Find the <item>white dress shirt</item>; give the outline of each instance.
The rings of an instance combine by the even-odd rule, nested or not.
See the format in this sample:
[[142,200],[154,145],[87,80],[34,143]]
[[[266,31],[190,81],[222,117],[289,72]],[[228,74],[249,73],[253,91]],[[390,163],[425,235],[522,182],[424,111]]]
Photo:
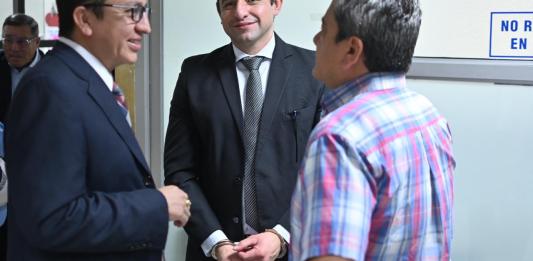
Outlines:
[[107,69],[101,62],[98,58],[97,58],[81,45],[69,39],[64,37],[59,37],[59,41],[65,44],[73,49],[93,68],[103,81],[110,91],[112,91],[114,81],[111,72],[107,70]]

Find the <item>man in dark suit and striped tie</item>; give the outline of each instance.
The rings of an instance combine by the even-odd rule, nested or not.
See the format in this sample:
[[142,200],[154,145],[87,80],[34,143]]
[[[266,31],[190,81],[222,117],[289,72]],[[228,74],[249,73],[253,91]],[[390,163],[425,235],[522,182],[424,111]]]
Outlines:
[[[191,220],[185,228],[188,235],[187,261],[213,260],[256,260],[287,259],[286,250],[290,242],[289,223],[289,204],[296,177],[297,169],[309,134],[320,115],[319,102],[323,89],[321,83],[313,78],[311,72],[314,62],[314,52],[285,43],[274,31],[274,19],[281,11],[284,0],[218,0],[216,4],[224,31],[231,39],[231,43],[206,54],[190,57],[184,61],[171,104],[169,124],[165,143],[165,184],[177,184],[188,193],[193,202]],[[241,242],[236,248],[232,245],[237,241]]]
[[167,186],[157,189],[144,157],[127,119],[127,110],[122,97],[117,97],[111,72],[117,65],[136,62],[141,46],[142,36],[151,30],[147,12],[147,0],[130,1],[126,0],[56,0],[60,19],[60,39],[51,52],[22,79],[8,115],[6,133],[6,159],[10,186],[8,211],[10,215],[8,237],[8,260],[88,260],[161,261],[170,220],[180,227],[188,221],[190,202],[186,193],[175,186]]

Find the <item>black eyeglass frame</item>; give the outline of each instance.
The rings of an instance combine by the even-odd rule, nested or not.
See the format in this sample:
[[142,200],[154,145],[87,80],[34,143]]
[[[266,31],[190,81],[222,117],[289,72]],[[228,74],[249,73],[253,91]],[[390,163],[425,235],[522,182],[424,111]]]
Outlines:
[[143,6],[139,4],[132,5],[124,4],[101,4],[94,3],[90,4],[86,4],[83,6],[94,6],[113,7],[123,9],[130,11],[130,16],[132,20],[136,23],[139,23],[142,19],[145,11],[148,15],[151,10],[151,8],[147,6]]

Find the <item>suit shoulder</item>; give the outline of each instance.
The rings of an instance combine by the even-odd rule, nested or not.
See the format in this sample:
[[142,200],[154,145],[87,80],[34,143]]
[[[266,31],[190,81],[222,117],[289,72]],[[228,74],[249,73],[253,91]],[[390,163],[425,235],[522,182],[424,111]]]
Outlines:
[[298,58],[299,58],[306,61],[307,62],[311,62],[313,65],[315,61],[315,51],[307,49],[297,46],[289,44],[287,44],[287,48],[291,50],[292,54]]
[[187,66],[203,64],[211,64],[215,61],[219,60],[223,55],[225,48],[228,48],[228,45],[226,45],[218,48],[209,53],[200,54],[191,56],[185,59],[183,63],[183,66]]
[[315,51],[311,50],[301,47],[290,44],[287,44],[288,48],[291,48],[293,52],[306,56],[310,56],[314,57],[315,55]]
[[70,67],[61,60],[52,55],[47,55],[40,60],[34,67],[30,68],[21,80],[19,84],[21,86],[25,86],[24,89],[42,89],[40,90],[48,89],[58,93],[75,91],[74,90],[78,88],[71,88],[73,83],[79,84],[83,81],[79,76],[74,73]]
[[44,76],[48,76],[54,78],[59,76],[57,75],[65,76],[67,71],[70,71],[70,68],[63,62],[56,57],[52,55],[45,55],[31,70],[32,73],[29,75],[41,77]]
[[187,58],[183,61],[183,65],[189,65],[201,63],[205,59],[208,54],[201,54],[197,55],[191,56]]

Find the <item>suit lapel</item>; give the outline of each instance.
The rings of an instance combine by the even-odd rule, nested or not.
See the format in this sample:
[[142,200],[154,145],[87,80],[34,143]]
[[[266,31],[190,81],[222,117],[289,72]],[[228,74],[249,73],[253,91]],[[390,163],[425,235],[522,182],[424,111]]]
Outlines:
[[259,134],[267,132],[268,134],[268,129],[271,125],[280,103],[287,84],[288,79],[291,72],[292,66],[290,62],[291,56],[292,55],[288,49],[285,42],[275,35],[276,42],[276,46],[273,54],[273,58],[271,62],[266,91],[262,112],[260,125],[259,128]]
[[89,95],[101,109],[108,119],[111,124],[128,147],[137,160],[143,166],[147,173],[150,172],[144,157],[130,126],[127,122],[112,96],[109,89],[98,75],[82,57],[71,48],[59,42],[54,48],[54,53],[61,59],[77,74],[83,79],[87,81],[89,86],[87,91]]
[[149,173],[149,169],[141,150],[129,124],[125,119],[124,114],[120,110],[115,101],[111,96],[107,87],[102,81],[92,81],[89,86],[88,92],[89,94],[99,106],[102,110],[122,139],[128,146],[132,153],[145,169]]
[[235,65],[235,56],[232,49],[231,44],[223,48],[221,55],[217,61],[217,70],[226,99],[235,122],[235,124],[240,133],[242,134],[243,117],[242,112],[242,108],[240,98],[239,86],[238,84]]

